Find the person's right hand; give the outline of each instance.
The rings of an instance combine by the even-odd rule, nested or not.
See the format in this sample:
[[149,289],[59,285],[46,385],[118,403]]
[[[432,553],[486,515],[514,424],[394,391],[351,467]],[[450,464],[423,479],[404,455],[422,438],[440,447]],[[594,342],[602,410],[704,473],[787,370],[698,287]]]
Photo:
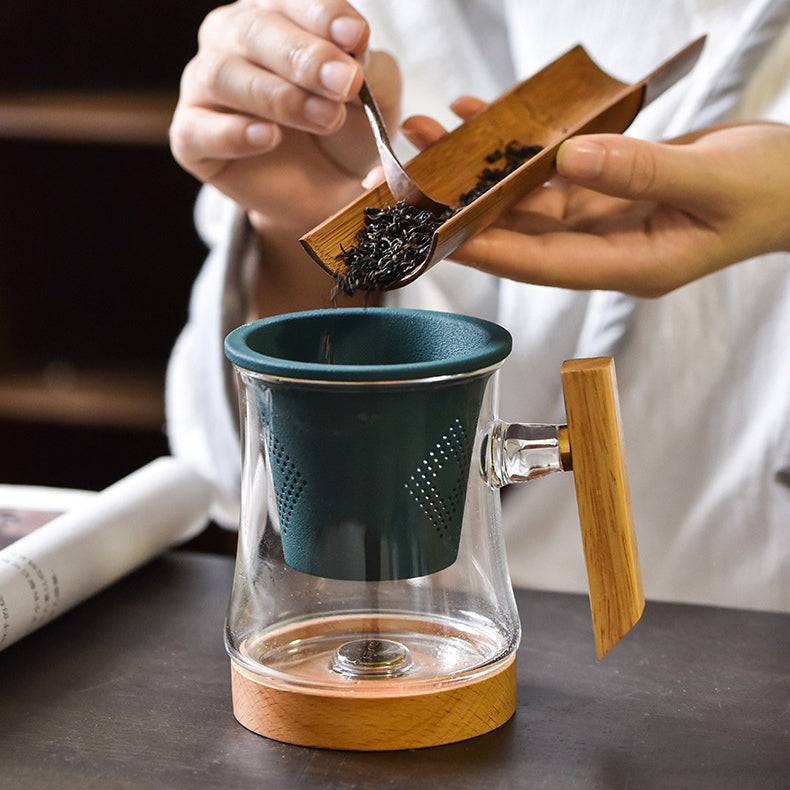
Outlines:
[[254,226],[263,236],[271,229],[283,237],[297,238],[358,195],[361,179],[375,159],[375,147],[361,106],[348,103],[357,95],[362,79],[362,64],[367,60],[366,77],[384,113],[392,120],[399,110],[400,80],[394,61],[382,53],[367,54],[368,24],[346,0],[241,0],[210,12],[200,28],[198,53],[184,70],[179,100],[170,130],[172,152],[179,164],[203,182],[211,183],[247,209]]

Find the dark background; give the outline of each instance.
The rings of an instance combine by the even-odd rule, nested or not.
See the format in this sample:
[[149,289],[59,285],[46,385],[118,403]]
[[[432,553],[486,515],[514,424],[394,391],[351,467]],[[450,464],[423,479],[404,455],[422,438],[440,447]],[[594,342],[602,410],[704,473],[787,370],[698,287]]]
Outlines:
[[[171,347],[186,318],[189,291],[206,253],[194,230],[192,212],[199,184],[175,164],[166,145],[42,139],[6,130],[0,127],[0,482],[100,489],[167,450],[161,406],[164,370]],[[133,4],[86,0],[76,3],[29,0],[24,3],[5,3],[0,28],[0,93],[4,97],[66,91],[159,91],[176,97],[181,70],[196,50],[197,30],[206,12],[220,3],[209,0],[137,0]],[[84,415],[65,419],[58,414],[58,400],[85,387],[107,404],[100,419],[88,404]],[[134,420],[112,404],[138,388],[126,385],[130,380],[144,391],[149,417]],[[33,384],[32,395],[20,409],[14,387],[20,376]],[[105,384],[85,384],[97,375]]]
[[50,0],[26,0],[18,3],[5,2],[0,30],[0,85],[1,89],[34,90],[42,88],[119,87],[134,88],[155,87],[176,89],[183,66],[195,52],[199,24],[208,11],[223,3],[210,0],[135,0],[131,3],[113,3],[106,0],[81,0],[77,3],[57,3]]

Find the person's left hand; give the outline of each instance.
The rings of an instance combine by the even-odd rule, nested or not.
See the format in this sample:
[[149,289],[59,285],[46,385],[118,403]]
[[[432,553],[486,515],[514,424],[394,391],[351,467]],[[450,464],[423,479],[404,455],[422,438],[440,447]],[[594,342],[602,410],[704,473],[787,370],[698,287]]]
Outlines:
[[[757,121],[746,124],[714,127],[665,143],[652,143],[612,134],[579,136],[563,143],[557,154],[558,177],[526,196],[494,224],[459,246],[452,259],[508,279],[566,288],[616,290],[644,297],[656,297],[726,266],[766,252],[790,249],[790,126]],[[403,123],[403,133],[420,149],[446,132],[438,123],[424,116],[414,116]],[[478,99],[462,97],[451,106],[461,118],[468,118],[484,106]]]

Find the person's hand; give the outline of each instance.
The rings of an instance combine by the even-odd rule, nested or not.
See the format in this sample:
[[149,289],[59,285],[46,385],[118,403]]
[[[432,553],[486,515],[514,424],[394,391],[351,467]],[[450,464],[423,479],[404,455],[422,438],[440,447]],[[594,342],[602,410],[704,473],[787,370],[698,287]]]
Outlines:
[[[751,123],[709,128],[667,143],[651,143],[611,134],[579,136],[563,143],[557,154],[558,178],[529,194],[496,223],[459,246],[452,259],[496,275],[525,282],[578,289],[610,289],[645,297],[659,296],[718,269],[762,253],[790,248],[790,126],[768,123]],[[423,116],[404,121],[404,132],[420,148],[445,132],[437,123]],[[483,103],[466,96],[452,106],[463,119],[478,111]]]
[[362,64],[368,59],[367,78],[383,111],[392,119],[397,112],[400,92],[399,76],[392,59],[379,53],[367,57],[368,24],[346,0],[242,0],[210,12],[200,28],[198,53],[184,70],[179,100],[171,126],[171,146],[176,161],[200,180],[214,185],[247,209],[258,230],[273,229],[294,239],[351,200],[360,190],[359,181],[376,156],[371,134],[361,108],[350,104],[362,82]]

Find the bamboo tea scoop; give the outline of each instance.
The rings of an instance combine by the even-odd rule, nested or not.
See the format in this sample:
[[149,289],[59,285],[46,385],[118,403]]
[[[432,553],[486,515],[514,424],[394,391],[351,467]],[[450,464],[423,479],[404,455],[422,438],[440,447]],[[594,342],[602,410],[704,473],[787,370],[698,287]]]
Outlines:
[[[705,40],[703,36],[685,47],[640,81],[629,85],[610,76],[595,64],[582,46],[576,46],[531,77],[511,88],[472,118],[426,148],[403,167],[420,195],[425,191],[447,206],[459,206],[459,196],[474,187],[486,165],[486,156],[514,139],[525,145],[540,145],[542,149],[495,185],[437,227],[424,261],[387,287],[396,288],[408,284],[453,251],[468,238],[487,227],[529,191],[542,185],[554,172],[557,149],[563,141],[578,134],[623,132],[632,122],[640,110],[689,72],[699,57]],[[299,239],[312,258],[334,277],[346,274],[347,264],[337,255],[355,244],[355,236],[364,227],[365,209],[395,204],[400,187],[385,182],[361,194],[357,199]],[[385,151],[381,158],[390,181],[391,163]]]

